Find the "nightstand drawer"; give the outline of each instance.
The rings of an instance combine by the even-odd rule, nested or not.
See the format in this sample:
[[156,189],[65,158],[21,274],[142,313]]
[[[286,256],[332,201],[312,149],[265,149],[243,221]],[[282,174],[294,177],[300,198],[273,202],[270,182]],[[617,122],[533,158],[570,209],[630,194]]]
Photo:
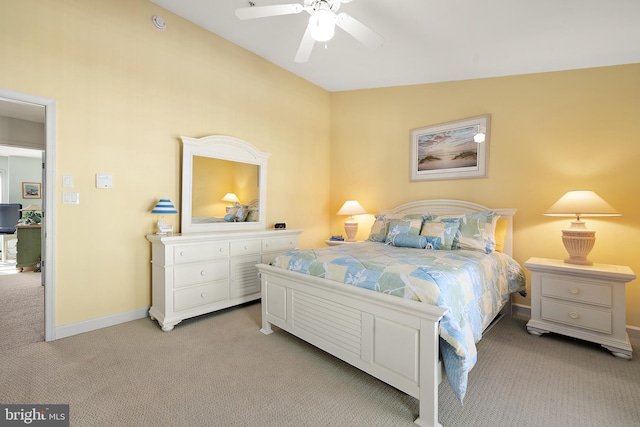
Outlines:
[[541,300],[541,318],[545,320],[557,322],[575,326],[600,332],[612,334],[612,313],[608,310],[592,308],[578,305],[573,305],[547,299]]
[[174,310],[178,311],[222,300],[227,299],[229,292],[228,283],[225,279],[220,281],[207,284],[179,290],[175,291],[174,296]]
[[175,267],[174,272],[174,288],[178,288],[201,283],[209,282],[222,279],[227,280],[229,276],[229,261],[225,259],[226,260],[213,261],[197,264],[193,264]]
[[610,285],[604,284],[591,283],[579,280],[563,277],[547,275],[541,276],[541,292],[542,296],[546,296],[584,303],[599,305],[605,307],[612,307],[612,289]]

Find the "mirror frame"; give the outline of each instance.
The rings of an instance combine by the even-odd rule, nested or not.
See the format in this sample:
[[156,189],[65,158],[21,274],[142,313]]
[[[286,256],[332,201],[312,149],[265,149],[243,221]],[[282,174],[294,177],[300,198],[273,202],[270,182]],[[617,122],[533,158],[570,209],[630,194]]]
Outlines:
[[[200,138],[181,137],[183,144],[182,193],[181,233],[231,231],[265,229],[266,219],[266,206],[267,160],[270,154],[261,151],[248,142],[234,137],[223,135],[212,135]],[[193,156],[200,156],[255,165],[259,166],[259,220],[254,222],[228,222],[192,224]]]

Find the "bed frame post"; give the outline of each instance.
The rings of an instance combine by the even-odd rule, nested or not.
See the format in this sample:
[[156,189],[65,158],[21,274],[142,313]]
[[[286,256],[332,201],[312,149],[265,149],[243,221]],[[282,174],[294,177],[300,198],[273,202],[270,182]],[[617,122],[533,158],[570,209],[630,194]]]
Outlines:
[[426,319],[421,319],[420,336],[419,385],[419,417],[415,420],[415,424],[422,427],[443,427],[438,421],[438,399],[439,377],[439,336],[438,332],[439,322]]
[[261,282],[261,294],[262,296],[261,309],[262,325],[260,331],[261,332],[266,335],[273,333],[273,331],[271,327],[271,323],[267,319],[267,298],[268,298],[266,286],[267,286],[265,278],[263,273],[258,273],[258,277],[260,278]]

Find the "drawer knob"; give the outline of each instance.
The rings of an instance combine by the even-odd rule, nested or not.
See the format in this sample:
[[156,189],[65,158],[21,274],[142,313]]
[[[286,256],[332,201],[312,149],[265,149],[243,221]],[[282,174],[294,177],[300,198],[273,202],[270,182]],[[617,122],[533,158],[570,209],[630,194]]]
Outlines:
[[573,319],[578,319],[580,317],[579,313],[573,311],[569,313],[569,316]]
[[207,296],[206,292],[202,292],[201,295],[202,298],[205,298]]
[[184,256],[185,255],[184,251],[180,251],[179,256]]
[[575,295],[579,294],[580,290],[579,288],[574,286],[569,289],[570,293]]
[[205,270],[201,270],[200,274],[202,275],[200,276],[205,276],[207,275],[207,271]]

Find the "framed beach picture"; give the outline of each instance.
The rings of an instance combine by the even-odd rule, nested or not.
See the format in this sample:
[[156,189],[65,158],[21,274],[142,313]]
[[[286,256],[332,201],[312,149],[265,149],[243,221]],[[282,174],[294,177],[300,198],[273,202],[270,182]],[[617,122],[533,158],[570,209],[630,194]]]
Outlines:
[[25,199],[41,199],[41,183],[33,182],[22,182],[22,189],[23,195],[21,196]]
[[490,114],[419,128],[411,130],[411,181],[481,178],[488,177],[488,165],[490,134]]

